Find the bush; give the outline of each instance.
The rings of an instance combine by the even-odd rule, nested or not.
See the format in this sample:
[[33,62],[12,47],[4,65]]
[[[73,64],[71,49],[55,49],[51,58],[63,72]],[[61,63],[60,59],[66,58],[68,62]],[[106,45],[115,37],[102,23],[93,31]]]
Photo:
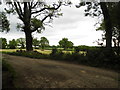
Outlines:
[[12,55],[24,56],[32,58],[36,58],[41,59],[50,57],[48,56],[50,55],[45,55],[37,51],[30,51],[30,52],[23,50],[17,50],[16,52],[8,53]]
[[53,49],[52,50],[52,51],[50,55],[45,55],[36,51],[29,52],[21,50],[19,50],[16,52],[11,53],[11,54],[16,55],[29,57],[33,58],[37,58],[41,59],[41,58],[45,59],[48,58],[58,60],[62,60],[66,61],[73,62],[86,65],[97,67],[103,67],[113,69],[115,70],[116,69],[118,70],[120,63],[120,56],[116,55],[114,52],[110,53],[104,48],[92,48],[87,49],[86,54],[86,55],[78,53],[77,49],[76,48],[76,52],[72,53],[63,53],[61,49],[57,49],[55,48]]
[[114,68],[118,69],[118,64],[120,60],[120,56],[115,55],[115,53],[113,52],[109,53],[111,52],[109,52],[105,49],[97,49],[95,50],[89,50],[86,55],[88,63],[87,61],[87,63],[92,66],[103,67],[107,67],[112,69],[116,69]]
[[50,58],[53,59],[59,59],[60,60],[61,59],[62,61],[64,53],[63,54],[62,50],[59,49],[59,50],[55,48],[53,49],[52,50],[52,51],[50,55]]

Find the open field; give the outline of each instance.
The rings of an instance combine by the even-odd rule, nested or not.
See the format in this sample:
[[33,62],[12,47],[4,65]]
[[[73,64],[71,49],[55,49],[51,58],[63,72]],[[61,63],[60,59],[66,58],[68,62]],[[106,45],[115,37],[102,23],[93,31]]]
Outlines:
[[[0,49],[0,52],[16,52],[14,51],[19,50],[21,49]],[[51,52],[51,50],[46,50],[42,51],[44,50],[34,49],[35,50],[41,53],[46,54],[50,54]],[[26,50],[24,49],[23,49],[22,50]]]
[[[39,52],[43,54],[49,54],[53,51],[51,50],[46,50],[34,49],[34,50]],[[19,49],[0,49],[0,52],[15,52],[17,50],[21,50]],[[67,51],[63,50],[62,52],[67,53],[73,53],[75,51]],[[84,54],[83,53],[85,54],[87,52],[81,51],[80,50],[80,54]],[[26,49],[21,49],[24,50]]]

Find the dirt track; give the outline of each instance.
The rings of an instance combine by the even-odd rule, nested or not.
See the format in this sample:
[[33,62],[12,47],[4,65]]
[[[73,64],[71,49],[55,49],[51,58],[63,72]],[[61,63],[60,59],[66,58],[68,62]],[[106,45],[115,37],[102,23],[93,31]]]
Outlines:
[[3,55],[3,57],[5,57],[8,62],[12,65],[16,72],[18,77],[17,78],[15,82],[15,83],[17,87],[26,88],[118,88],[118,73],[111,71],[109,71],[101,69],[91,67],[80,65],[73,64],[61,62],[59,61],[48,60],[44,59],[33,59],[25,57],[16,56],[8,55]]

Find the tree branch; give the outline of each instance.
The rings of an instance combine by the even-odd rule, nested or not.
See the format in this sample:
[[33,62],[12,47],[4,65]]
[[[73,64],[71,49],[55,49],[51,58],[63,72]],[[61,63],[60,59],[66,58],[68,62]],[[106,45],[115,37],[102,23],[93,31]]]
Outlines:
[[17,2],[17,3],[19,7],[19,11],[23,17],[23,15],[22,9],[19,2]]
[[50,14],[46,16],[41,20],[42,24],[50,15]]
[[16,10],[18,14],[20,19],[23,21],[24,21],[22,16],[16,3],[15,1],[14,4]]
[[28,5],[30,13],[31,15],[31,8],[32,8],[30,4],[30,2],[28,2]]
[[39,28],[37,27],[32,30],[30,31],[33,32],[34,32]]
[[44,8],[40,10],[33,12],[30,14],[35,14],[43,11],[47,9],[48,10],[55,10],[60,9],[58,8],[62,5],[61,4],[60,2],[57,8],[53,7],[49,8]]
[[38,3],[37,1],[34,5],[34,6],[31,7],[34,8],[35,8]]

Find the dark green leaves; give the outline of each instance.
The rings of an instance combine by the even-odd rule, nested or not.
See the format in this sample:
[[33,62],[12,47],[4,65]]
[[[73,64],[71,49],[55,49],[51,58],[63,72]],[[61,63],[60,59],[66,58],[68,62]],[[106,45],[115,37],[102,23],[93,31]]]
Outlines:
[[4,31],[8,32],[10,30],[9,25],[10,25],[6,15],[4,12],[0,12],[0,32],[4,32]]

